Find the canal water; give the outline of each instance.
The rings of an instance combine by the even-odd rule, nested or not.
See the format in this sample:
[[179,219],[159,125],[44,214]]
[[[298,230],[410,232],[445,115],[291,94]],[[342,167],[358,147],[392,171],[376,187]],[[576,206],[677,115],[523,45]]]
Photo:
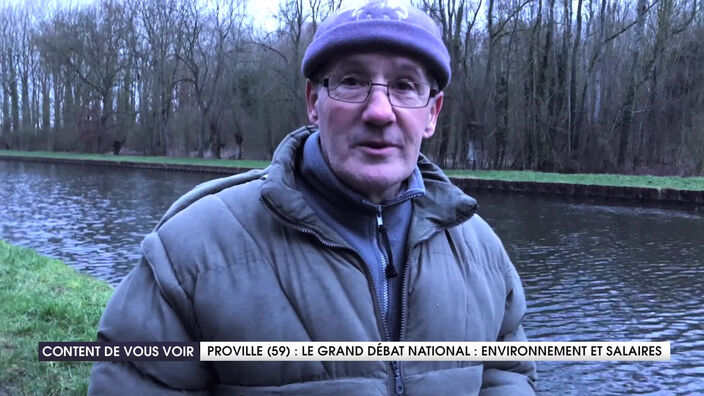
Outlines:
[[[528,302],[525,330],[531,340],[556,341],[671,341],[671,362],[538,362],[539,395],[704,395],[704,211],[691,208],[637,205],[611,201],[479,192],[473,194],[480,204],[479,213],[491,224],[502,239],[522,278]],[[0,238],[63,260],[73,267],[116,285],[139,259],[139,243],[174,200],[197,184],[217,176],[205,174],[168,172],[152,170],[132,170],[0,160]]]

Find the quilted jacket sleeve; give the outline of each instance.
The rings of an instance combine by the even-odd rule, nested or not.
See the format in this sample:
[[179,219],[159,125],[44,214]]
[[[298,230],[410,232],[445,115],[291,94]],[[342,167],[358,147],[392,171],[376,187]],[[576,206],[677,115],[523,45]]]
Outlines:
[[[479,395],[486,396],[512,396],[535,395],[536,366],[534,362],[484,362],[483,384]],[[502,260],[505,265],[505,275],[506,289],[505,312],[497,341],[518,342],[527,340],[521,323],[526,312],[526,300],[519,276],[502,247]]]
[[[142,247],[144,255],[140,263],[121,283],[108,303],[99,325],[98,340],[111,342],[130,341],[142,342],[149,341],[190,342],[195,340],[195,328],[190,300],[178,283],[157,233],[153,233],[146,237]],[[92,368],[88,395],[137,395],[206,394],[212,377],[205,363],[196,361],[188,362],[98,362]]]

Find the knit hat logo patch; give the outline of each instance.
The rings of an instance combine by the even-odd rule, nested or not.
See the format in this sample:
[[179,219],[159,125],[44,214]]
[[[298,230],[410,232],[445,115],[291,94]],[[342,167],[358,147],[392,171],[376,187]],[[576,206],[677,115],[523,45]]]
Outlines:
[[389,0],[372,2],[371,2],[360,7],[352,9],[351,12],[352,18],[356,20],[374,19],[395,20],[401,21],[408,18],[409,13],[407,8],[404,5],[397,1]]

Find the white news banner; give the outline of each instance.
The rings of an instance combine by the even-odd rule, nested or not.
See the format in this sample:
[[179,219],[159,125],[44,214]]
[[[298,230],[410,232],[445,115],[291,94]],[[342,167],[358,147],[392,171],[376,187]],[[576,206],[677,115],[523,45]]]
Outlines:
[[434,360],[455,361],[670,361],[670,342],[200,342],[200,361],[429,361]]

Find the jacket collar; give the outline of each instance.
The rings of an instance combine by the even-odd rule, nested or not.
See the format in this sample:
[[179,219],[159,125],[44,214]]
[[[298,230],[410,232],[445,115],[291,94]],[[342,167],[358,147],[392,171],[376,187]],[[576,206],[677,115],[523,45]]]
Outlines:
[[417,162],[426,187],[426,194],[414,201],[414,214],[409,233],[409,243],[414,244],[430,237],[436,232],[462,223],[468,220],[476,213],[478,206],[475,199],[467,195],[459,188],[453,184],[440,168],[429,160],[421,153]]
[[[276,150],[268,170],[267,177],[262,186],[260,198],[270,211],[282,221],[295,228],[315,234],[322,242],[334,245],[347,246],[346,242],[328,225],[322,222],[305,200],[302,194],[296,187],[295,176],[296,168],[306,140],[315,131],[314,127],[306,126],[295,131],[286,136]],[[418,166],[425,185],[426,194],[414,199],[414,212],[409,233],[409,243],[414,244],[428,238],[438,231],[461,223],[467,220],[476,212],[477,206],[476,201],[462,192],[459,188],[453,185],[440,169],[421,154],[418,161]]]

